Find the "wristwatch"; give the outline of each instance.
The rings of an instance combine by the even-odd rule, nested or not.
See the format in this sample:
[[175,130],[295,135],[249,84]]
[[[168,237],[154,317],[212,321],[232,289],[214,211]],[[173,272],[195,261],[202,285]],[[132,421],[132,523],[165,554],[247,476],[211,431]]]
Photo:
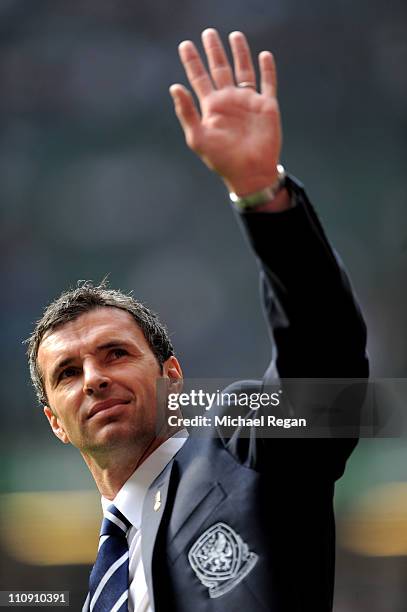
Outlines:
[[238,211],[243,212],[253,209],[256,207],[272,201],[280,190],[285,186],[286,173],[284,168],[281,164],[277,164],[277,171],[278,175],[276,181],[271,185],[257,192],[246,195],[242,197],[233,192],[229,193],[230,200]]

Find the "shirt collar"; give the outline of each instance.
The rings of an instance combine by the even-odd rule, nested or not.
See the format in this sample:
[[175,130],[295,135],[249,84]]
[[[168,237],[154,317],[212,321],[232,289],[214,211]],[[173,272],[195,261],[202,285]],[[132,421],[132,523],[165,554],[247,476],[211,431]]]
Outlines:
[[167,440],[154,450],[132,474],[119,491],[113,501],[111,501],[102,496],[101,501],[104,513],[112,502],[118,509],[132,524],[135,528],[140,529],[141,525],[142,509],[145,496],[149,487],[156,478],[164,469],[182,447],[187,438],[187,434],[186,430],[182,430]]

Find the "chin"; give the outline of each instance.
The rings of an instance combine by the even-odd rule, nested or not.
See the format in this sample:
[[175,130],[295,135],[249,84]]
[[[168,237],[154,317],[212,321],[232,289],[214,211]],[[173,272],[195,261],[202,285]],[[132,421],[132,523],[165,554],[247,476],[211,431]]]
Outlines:
[[130,446],[135,448],[145,441],[149,441],[155,438],[157,434],[155,424],[153,428],[146,426],[142,428],[130,427],[128,425],[116,421],[105,424],[98,434],[91,445],[96,450],[120,448]]

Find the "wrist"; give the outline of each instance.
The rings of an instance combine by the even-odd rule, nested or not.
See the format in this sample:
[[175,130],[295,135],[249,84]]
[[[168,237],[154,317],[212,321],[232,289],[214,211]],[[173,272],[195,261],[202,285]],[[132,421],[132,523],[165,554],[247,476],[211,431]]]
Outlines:
[[276,174],[274,180],[265,187],[259,190],[255,190],[242,194],[238,192],[230,192],[229,196],[235,208],[241,212],[262,208],[271,203],[276,203],[277,205],[276,210],[282,210],[289,207],[287,204],[287,199],[288,193],[283,197],[281,193],[285,185],[286,174],[284,168],[280,163],[276,167]]
[[235,193],[238,197],[242,198],[246,196],[260,191],[275,183],[278,179],[278,174],[277,165],[273,173],[270,173],[266,175],[251,175],[246,177],[242,177],[238,180],[231,181],[223,179],[229,193]]
[[252,209],[252,212],[263,212],[268,213],[281,212],[289,209],[293,207],[294,205],[292,197],[287,187],[283,186],[276,195],[273,200],[262,205],[258,205]]

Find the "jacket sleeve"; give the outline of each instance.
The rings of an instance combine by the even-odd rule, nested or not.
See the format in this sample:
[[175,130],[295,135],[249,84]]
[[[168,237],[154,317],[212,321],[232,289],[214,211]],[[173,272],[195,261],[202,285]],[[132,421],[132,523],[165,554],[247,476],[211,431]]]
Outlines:
[[281,378],[362,378],[368,376],[368,363],[366,355],[366,327],[342,263],[329,244],[318,218],[302,188],[296,181],[289,179],[289,188],[293,194],[296,204],[292,209],[279,213],[246,213],[241,217],[247,236],[260,264],[261,290],[263,304],[270,333],[274,340],[277,351],[276,362],[278,373]]
[[[319,220],[302,187],[296,180],[289,178],[286,184],[296,205],[292,209],[277,213],[263,213],[249,212],[239,216],[246,235],[259,261],[262,301],[272,342],[272,359],[264,377],[263,386],[276,382],[276,377],[283,381],[283,392],[287,396],[284,379],[366,379],[369,371],[366,350],[366,327],[343,265],[329,243]],[[338,478],[343,472],[346,460],[356,444],[356,438],[341,438],[334,434],[333,438],[292,440],[262,439],[245,446],[250,458],[244,462],[258,467],[260,462],[278,449],[287,457],[286,449],[291,448],[290,459],[305,466],[311,463],[329,471],[331,477]],[[288,385],[288,399],[294,415],[299,417],[304,390],[297,384],[291,396]],[[356,395],[356,399],[348,408],[353,411],[352,420],[356,422],[364,394],[363,386]]]

